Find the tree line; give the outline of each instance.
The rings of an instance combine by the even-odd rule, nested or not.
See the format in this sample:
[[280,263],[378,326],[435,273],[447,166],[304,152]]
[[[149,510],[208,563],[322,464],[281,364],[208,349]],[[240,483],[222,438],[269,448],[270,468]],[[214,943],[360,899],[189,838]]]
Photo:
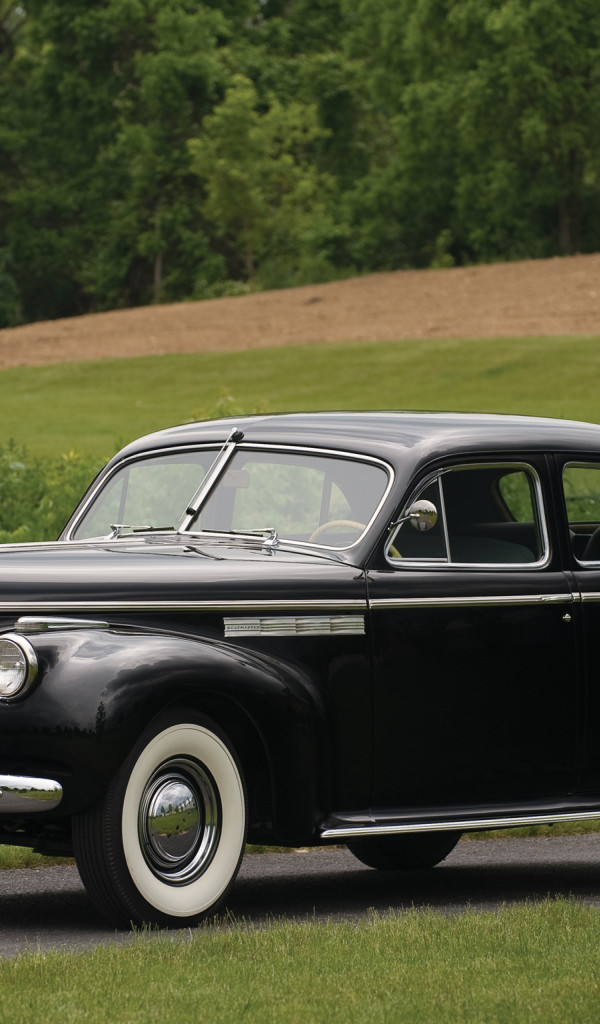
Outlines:
[[593,0],[280,0],[0,0],[0,326],[121,307],[204,298],[327,280],[371,271],[541,257],[600,248],[600,4]]

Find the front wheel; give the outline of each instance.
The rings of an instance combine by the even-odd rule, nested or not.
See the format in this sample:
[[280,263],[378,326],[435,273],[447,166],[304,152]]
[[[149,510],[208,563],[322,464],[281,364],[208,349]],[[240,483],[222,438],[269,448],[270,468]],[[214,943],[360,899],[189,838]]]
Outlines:
[[185,714],[180,720],[164,719],[143,735],[113,780],[104,799],[73,819],[73,840],[77,865],[86,890],[100,912],[118,927],[144,923],[172,927],[192,926],[217,909],[236,877],[244,849],[246,834],[246,798],[242,775],[233,750],[212,724]]
[[384,835],[361,838],[348,842],[347,847],[362,864],[380,870],[402,870],[431,868],[441,861],[453,850],[461,836],[461,832],[449,831],[441,832],[409,833],[394,835]]

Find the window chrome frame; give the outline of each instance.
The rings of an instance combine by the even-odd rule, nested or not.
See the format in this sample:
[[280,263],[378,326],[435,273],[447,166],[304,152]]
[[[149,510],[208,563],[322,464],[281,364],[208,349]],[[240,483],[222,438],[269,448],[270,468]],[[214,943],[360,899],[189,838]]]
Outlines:
[[[441,507],[438,511],[442,517],[442,523],[447,557],[418,558],[404,557],[398,559],[390,556],[389,552],[399,531],[392,533],[385,543],[384,555],[387,563],[396,570],[429,569],[437,571],[468,570],[491,571],[539,570],[547,567],[551,559],[551,547],[541,480],[535,467],[527,462],[497,461],[492,460],[440,467],[421,480],[418,486],[411,491],[409,499],[402,508],[400,516],[404,515],[423,490],[437,480],[440,480],[440,489]],[[540,558],[531,562],[466,562],[452,561],[449,556],[450,547],[444,499],[444,489],[441,483],[442,477],[452,472],[492,468],[518,470],[527,472],[533,485],[532,494],[532,501],[534,517],[537,513],[542,553]]]

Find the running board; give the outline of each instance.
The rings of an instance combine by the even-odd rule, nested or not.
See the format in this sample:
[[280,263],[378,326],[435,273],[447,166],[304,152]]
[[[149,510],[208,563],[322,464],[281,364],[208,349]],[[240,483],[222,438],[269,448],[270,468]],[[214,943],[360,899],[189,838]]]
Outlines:
[[497,816],[470,818],[457,818],[449,820],[405,822],[401,823],[371,821],[373,823],[339,825],[323,828],[320,834],[320,839],[331,840],[345,840],[363,837],[446,831],[470,831],[550,824],[561,822],[592,820],[600,820],[600,808],[593,811],[550,812],[507,816]]

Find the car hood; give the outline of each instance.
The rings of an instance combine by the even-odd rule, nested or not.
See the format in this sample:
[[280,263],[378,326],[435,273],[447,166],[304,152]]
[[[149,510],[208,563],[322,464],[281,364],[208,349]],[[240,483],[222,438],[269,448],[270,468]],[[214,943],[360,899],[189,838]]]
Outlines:
[[168,537],[121,538],[110,542],[60,542],[45,544],[0,546],[0,612],[54,611],[151,606],[161,602],[222,605],[228,602],[315,600],[320,602],[348,597],[348,586],[364,578],[361,570],[332,556],[277,549],[273,552],[262,549],[259,543],[250,547],[237,543],[206,543],[176,536]]

